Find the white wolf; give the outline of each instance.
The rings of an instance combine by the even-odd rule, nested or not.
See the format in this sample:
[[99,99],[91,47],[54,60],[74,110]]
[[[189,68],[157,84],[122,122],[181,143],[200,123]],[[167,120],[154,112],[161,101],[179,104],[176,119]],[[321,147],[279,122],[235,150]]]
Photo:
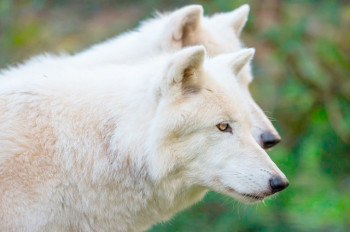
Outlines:
[[175,213],[201,199],[208,189],[223,193],[243,202],[256,202],[288,186],[287,179],[265,152],[255,141],[250,132],[249,110],[244,102],[246,97],[239,91],[240,87],[235,77],[253,56],[253,48],[206,59],[204,47],[197,46],[184,49],[172,55],[163,55],[142,64],[130,66],[102,65],[82,69],[67,63],[66,58],[44,57],[34,59],[19,67],[4,71],[0,79],[0,231],[143,231],[156,222],[166,220]]
[[[154,19],[146,21],[135,31],[126,33],[91,47],[91,48],[75,55],[73,59],[84,65],[92,65],[108,63],[124,63],[131,64],[150,56],[164,52],[169,52],[176,51],[184,47],[194,45],[201,45],[205,46],[210,56],[214,56],[220,54],[239,50],[242,46],[239,39],[239,35],[247,20],[249,9],[249,5],[244,5],[234,11],[227,13],[216,14],[211,17],[203,17],[203,10],[201,5],[190,5],[175,11],[169,14],[160,14]],[[251,111],[250,115],[252,122],[252,133],[256,141],[264,148],[270,148],[279,142],[281,138],[277,131],[261,109],[252,98],[248,89],[248,85],[252,80],[252,75],[248,66],[239,76],[239,81],[242,87],[241,90],[245,96],[245,101],[249,106]]]

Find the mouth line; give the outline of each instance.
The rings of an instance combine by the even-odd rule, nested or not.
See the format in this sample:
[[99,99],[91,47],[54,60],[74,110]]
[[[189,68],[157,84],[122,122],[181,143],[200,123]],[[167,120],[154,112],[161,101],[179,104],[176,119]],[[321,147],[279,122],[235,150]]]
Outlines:
[[239,195],[248,199],[259,201],[261,201],[263,200],[271,194],[269,194],[263,192],[259,194],[246,193],[242,193],[237,191],[233,188],[228,186],[225,184],[220,180],[219,179],[219,183],[224,187],[225,191],[231,193],[231,194],[235,194]]
[[266,197],[264,196],[254,195],[252,194],[242,193],[238,193],[241,194],[243,196],[251,198],[255,200],[262,200]]
[[230,192],[232,192],[248,198],[256,200],[261,200],[266,199],[264,198],[268,196],[266,195],[258,195],[246,193],[242,193],[237,191],[230,187],[227,187],[226,185],[226,189]]

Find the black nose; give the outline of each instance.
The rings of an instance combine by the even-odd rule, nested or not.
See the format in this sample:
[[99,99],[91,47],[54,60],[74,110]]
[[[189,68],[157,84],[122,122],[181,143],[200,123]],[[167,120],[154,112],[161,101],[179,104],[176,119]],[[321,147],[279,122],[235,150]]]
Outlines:
[[281,137],[277,134],[273,134],[270,132],[267,131],[261,134],[261,139],[263,144],[263,148],[266,149],[274,146],[280,142],[281,141]]
[[287,186],[288,188],[289,183],[287,179],[285,178],[278,177],[274,177],[269,180],[269,181],[272,191],[272,193],[275,193],[280,191],[286,188]]

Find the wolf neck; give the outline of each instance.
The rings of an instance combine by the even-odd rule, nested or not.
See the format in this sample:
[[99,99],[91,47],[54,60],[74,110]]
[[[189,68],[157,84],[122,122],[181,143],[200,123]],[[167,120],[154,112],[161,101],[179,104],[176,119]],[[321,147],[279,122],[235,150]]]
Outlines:
[[[118,144],[117,149],[111,149],[111,157],[115,157],[112,164],[114,170],[119,176],[114,176],[113,181],[117,187],[116,192],[110,194],[119,196],[123,196],[123,201],[118,202],[112,207],[124,207],[120,211],[124,215],[117,215],[112,220],[119,217],[128,219],[127,222],[128,231],[139,231],[144,230],[153,224],[167,220],[176,213],[201,200],[206,192],[206,189],[198,186],[193,187],[193,185],[182,178],[175,175],[166,177],[160,181],[155,183],[149,175],[149,166],[147,160],[150,151],[142,145],[147,135],[146,133],[151,126],[145,122],[151,122],[154,115],[155,105],[150,106],[139,104],[141,109],[132,109],[135,115],[142,115],[142,120],[135,130],[130,129],[137,132],[129,134],[125,127],[120,128],[120,133],[116,128],[116,133],[110,142],[111,146]],[[143,225],[145,227],[135,228],[134,225]],[[121,123],[128,125],[127,121]],[[133,119],[130,121],[138,121]],[[121,173],[126,175],[119,175]]]
[[[205,190],[199,187],[194,187],[175,176],[163,179],[156,183],[150,179],[147,162],[148,150],[145,146],[145,139],[157,106],[157,101],[152,90],[154,83],[158,81],[158,76],[151,75],[157,69],[151,68],[138,72],[138,75],[123,79],[123,83],[119,81],[113,82],[115,77],[109,77],[107,73],[125,73],[112,68],[111,70],[105,70],[106,76],[98,78],[91,85],[84,88],[72,88],[72,92],[78,89],[89,93],[90,97],[82,99],[75,99],[85,95],[73,92],[68,102],[88,102],[89,108],[85,109],[77,109],[85,119],[86,127],[84,133],[90,136],[92,141],[103,140],[103,145],[72,157],[68,151],[63,159],[66,167],[71,163],[81,163],[85,168],[81,172],[65,178],[74,184],[67,189],[65,198],[70,200],[65,208],[70,215],[84,215],[84,212],[89,212],[93,215],[100,212],[96,217],[96,227],[107,220],[111,229],[116,228],[121,231],[138,231],[143,230],[155,223],[166,220],[172,215],[199,200],[203,197]],[[75,151],[80,149],[74,144],[70,144]],[[120,96],[115,94],[115,89],[120,89],[116,92],[123,92]],[[72,130],[72,140],[76,139],[75,132]],[[65,108],[80,107],[68,104]],[[92,70],[91,76],[95,76]],[[116,79],[124,77],[120,75]],[[66,91],[64,97],[68,97]],[[92,163],[96,166],[90,167]]]
[[[131,170],[128,176],[120,176],[120,178],[124,178],[123,183],[118,183],[117,191],[111,194],[111,199],[115,196],[123,196],[123,199],[115,204],[111,204],[110,206],[117,209],[118,213],[109,219],[111,224],[115,223],[117,229],[121,223],[125,223],[123,226],[126,231],[142,231],[157,223],[170,219],[173,215],[202,199],[206,192],[206,190],[200,187],[191,187],[185,186],[177,180],[165,180],[161,184],[154,185],[145,173],[140,172],[137,168],[136,170]],[[114,212],[111,208],[109,212]]]

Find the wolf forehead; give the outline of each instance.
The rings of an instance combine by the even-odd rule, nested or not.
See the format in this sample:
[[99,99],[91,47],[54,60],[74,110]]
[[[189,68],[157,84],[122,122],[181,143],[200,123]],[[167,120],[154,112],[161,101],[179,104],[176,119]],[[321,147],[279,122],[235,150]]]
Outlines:
[[163,109],[161,114],[163,119],[168,126],[168,129],[174,133],[179,133],[184,134],[194,132],[192,130],[210,128],[221,122],[229,122],[227,123],[239,122],[243,119],[245,120],[245,124],[250,125],[250,118],[248,114],[248,110],[243,98],[244,97],[239,90],[240,87],[236,79],[233,75],[228,73],[229,71],[219,65],[216,70],[212,68],[209,70],[204,69],[200,72],[194,74],[197,81],[191,85],[190,89],[195,89],[192,91],[185,91],[182,97],[165,102],[162,107]]

